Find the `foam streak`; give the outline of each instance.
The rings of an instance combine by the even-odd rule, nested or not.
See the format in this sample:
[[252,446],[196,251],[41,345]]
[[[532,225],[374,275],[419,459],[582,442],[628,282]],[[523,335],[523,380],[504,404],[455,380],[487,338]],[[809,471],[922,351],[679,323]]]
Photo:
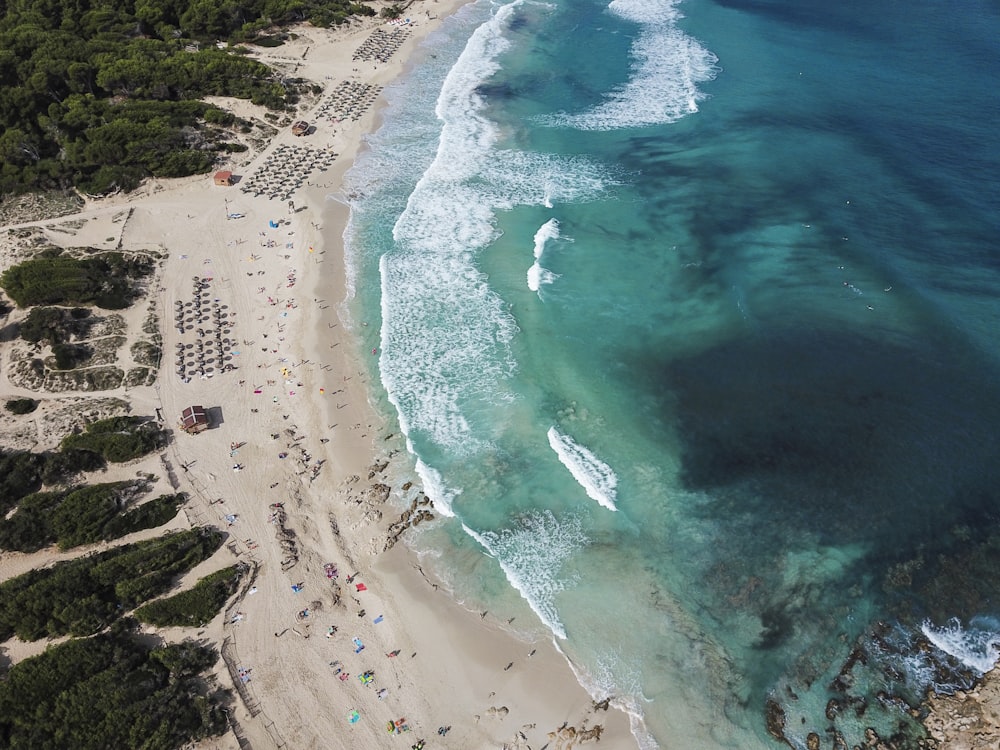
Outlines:
[[534,255],[535,261],[527,273],[527,285],[531,291],[538,292],[541,284],[552,284],[559,276],[540,266],[540,261],[548,241],[560,238],[559,223],[554,217],[541,226],[534,236]]
[[980,676],[993,669],[1000,660],[1000,633],[973,627],[971,622],[969,628],[963,628],[958,618],[952,618],[946,625],[938,627],[926,620],[920,628],[924,635],[935,647],[951,656],[968,668],[976,671]]
[[526,514],[520,518],[518,527],[480,534],[463,524],[463,529],[496,559],[510,584],[517,590],[544,624],[561,640],[567,637],[555,603],[555,595],[573,583],[573,579],[559,576],[564,563],[577,550],[588,542],[578,519],[560,521],[549,511]]
[[698,103],[706,97],[697,86],[715,77],[717,57],[691,37],[679,30],[676,24],[681,15],[676,9],[677,1],[653,2],[646,0],[615,0],[608,6],[611,13],[641,26],[631,49],[632,73],[628,81],[606,95],[603,102],[584,112],[577,114],[562,113],[542,119],[547,124],[572,127],[584,130],[609,130],[667,124],[698,111]]
[[548,440],[559,459],[590,497],[608,510],[617,511],[617,476],[611,468],[588,449],[558,431],[554,426],[548,430]]

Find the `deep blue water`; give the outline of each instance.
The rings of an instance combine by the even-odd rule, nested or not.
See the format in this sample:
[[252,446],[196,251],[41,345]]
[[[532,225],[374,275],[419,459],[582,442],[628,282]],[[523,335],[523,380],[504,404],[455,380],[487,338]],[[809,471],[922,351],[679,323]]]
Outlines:
[[356,318],[377,324],[382,406],[399,421],[422,483],[446,517],[415,540],[427,560],[469,606],[512,611],[524,633],[551,632],[596,696],[610,695],[635,717],[635,736],[646,747],[777,747],[776,734],[803,748],[809,732],[858,744],[866,726],[908,748],[922,731],[905,710],[927,691],[967,684],[997,660],[1000,629],[998,503],[1000,388],[995,330],[1000,310],[1000,95],[1000,9],[988,3],[665,2],[515,2],[467,5],[426,44],[414,69],[391,91],[384,124],[352,172],[355,200],[349,239]]

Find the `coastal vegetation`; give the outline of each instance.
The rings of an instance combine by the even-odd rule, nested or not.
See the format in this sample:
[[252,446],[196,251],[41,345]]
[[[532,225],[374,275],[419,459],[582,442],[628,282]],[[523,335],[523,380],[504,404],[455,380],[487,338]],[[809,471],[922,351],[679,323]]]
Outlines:
[[37,408],[39,402],[31,398],[17,398],[7,400],[4,407],[11,413],[17,415],[24,415],[34,412]]
[[323,27],[344,22],[351,15],[375,15],[369,6],[348,0],[170,0],[166,2],[32,0],[5,4],[0,22],[0,76],[5,84],[0,95],[0,194],[75,187],[90,195],[133,189],[147,176],[176,177],[208,171],[219,154],[243,148],[232,140],[237,129],[249,133],[250,124],[202,101],[206,96],[235,96],[275,110],[287,109],[297,100],[302,83],[278,75],[237,48],[220,48],[215,41],[280,43],[283,25],[305,21]]
[[91,311],[85,308],[66,308],[43,306],[31,307],[26,319],[20,324],[19,336],[24,340],[31,343],[45,343],[54,346],[74,338],[86,337],[92,325]]
[[0,514],[5,514],[23,498],[39,491],[43,485],[55,485],[83,472],[93,471],[103,468],[107,462],[124,462],[142,456],[162,446],[166,440],[167,433],[156,424],[137,417],[119,416],[96,421],[87,425],[84,432],[65,436],[59,451],[40,453],[0,450]]
[[66,483],[74,477],[84,472],[96,471],[106,467],[106,461],[98,454],[91,451],[71,449],[64,449],[57,452],[47,452],[42,455],[44,462],[41,472],[41,483],[49,486]]
[[136,498],[148,489],[147,484],[139,480],[89,485],[66,491],[39,492],[25,497],[18,503],[16,512],[0,521],[0,548],[14,551],[33,552],[55,542],[63,550],[84,544],[115,539],[138,530],[160,526],[174,517],[185,498],[182,494],[162,496],[130,508]]
[[63,635],[88,636],[102,630],[130,610],[167,590],[176,578],[213,554],[222,544],[223,536],[220,532],[206,529],[194,529],[164,535],[151,540],[125,545],[97,554],[58,563],[52,567],[33,570],[0,584],[0,642],[15,635],[26,641]]
[[0,746],[14,750],[37,750],[43,748],[146,748],[150,750],[169,750],[225,731],[224,693],[210,692],[202,674],[217,661],[215,651],[188,641],[156,647],[145,646],[124,623],[102,634],[57,645],[14,666],[0,683]]
[[164,445],[166,440],[166,432],[155,423],[131,416],[119,416],[96,421],[87,425],[82,433],[68,435],[61,441],[61,448],[65,450],[89,451],[97,454],[109,462],[118,463],[128,461],[146,454]]
[[[138,292],[136,282],[152,273],[154,264],[146,257],[125,255],[118,252],[107,252],[77,259],[54,247],[7,269],[0,276],[0,286],[19,307],[42,305],[91,305],[105,309],[123,309],[129,306]],[[70,330],[70,321],[75,321],[72,326],[81,327],[85,316],[71,311],[67,317],[58,317],[49,310],[38,314],[34,321],[28,320],[28,334],[40,340],[60,335]]]
[[22,498],[40,489],[42,485],[42,477],[46,461],[46,456],[26,451],[16,451],[8,452],[0,451],[0,513],[5,513]]
[[155,600],[135,610],[135,617],[141,621],[160,627],[177,626],[202,627],[215,617],[231,595],[235,592],[243,570],[238,566],[230,566],[202,578],[190,589],[166,598]]

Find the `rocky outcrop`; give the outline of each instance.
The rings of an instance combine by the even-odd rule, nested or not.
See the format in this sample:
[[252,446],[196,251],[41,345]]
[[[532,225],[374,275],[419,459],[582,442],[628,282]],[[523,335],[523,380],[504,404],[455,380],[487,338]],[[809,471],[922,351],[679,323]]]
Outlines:
[[929,712],[923,722],[934,743],[927,746],[951,750],[996,750],[1000,745],[1000,673],[995,670],[986,675],[976,687],[968,691],[959,691],[950,696],[931,695],[924,705]]
[[412,500],[410,507],[401,514],[399,520],[392,524],[387,531],[387,536],[384,549],[387,550],[394,546],[404,532],[408,529],[416,526],[426,520],[432,520],[434,515],[429,508],[433,506],[432,500],[422,493],[418,497]]

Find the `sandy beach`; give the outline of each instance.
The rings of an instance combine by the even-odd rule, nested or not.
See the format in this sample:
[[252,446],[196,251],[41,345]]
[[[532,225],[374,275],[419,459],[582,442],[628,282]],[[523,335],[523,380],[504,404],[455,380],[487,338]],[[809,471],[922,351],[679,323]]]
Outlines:
[[[380,90],[401,74],[421,39],[462,2],[450,0],[408,9],[408,26],[370,19],[333,31],[300,27],[293,42],[252,53],[260,60],[322,86],[322,94],[301,103],[293,118],[309,121],[315,130],[295,137],[286,123],[220,168],[236,175],[234,186],[216,186],[210,174],[170,181],[149,181],[134,193],[87,202],[79,214],[5,227],[1,261],[4,268],[31,253],[32,243],[153,253],[163,256],[147,299],[121,314],[128,331],[139,331],[154,312],[162,333],[162,358],[155,383],[94,392],[39,390],[9,375],[18,342],[3,341],[2,394],[42,399],[38,413],[15,419],[5,414],[0,440],[4,446],[43,450],[54,447],[69,425],[91,411],[129,403],[133,414],[158,417],[175,432],[166,452],[106,471],[100,482],[147,472],[191,497],[172,526],[215,525],[230,534],[222,550],[179,582],[182,589],[212,570],[243,560],[252,571],[225,612],[203,631],[163,630],[164,639],[195,637],[221,649],[217,680],[234,691],[233,732],[201,745],[207,748],[408,748],[422,738],[428,748],[508,748],[635,747],[627,716],[586,693],[551,641],[522,642],[504,627],[508,614],[468,612],[423,573],[406,544],[406,526],[441,522],[416,482],[390,486],[406,462],[397,428],[371,407],[366,358],[377,344],[377,330],[348,319],[342,239],[347,207],[331,200],[378,115]],[[0,579],[88,550],[0,555]],[[182,410],[194,404],[210,410],[213,427],[195,435],[176,430]],[[264,111],[239,100],[215,100],[239,116],[264,123]],[[12,663],[43,650],[47,644],[11,642],[2,645]],[[382,59],[356,59],[356,50],[374,48]],[[163,527],[124,540],[163,533]]]

